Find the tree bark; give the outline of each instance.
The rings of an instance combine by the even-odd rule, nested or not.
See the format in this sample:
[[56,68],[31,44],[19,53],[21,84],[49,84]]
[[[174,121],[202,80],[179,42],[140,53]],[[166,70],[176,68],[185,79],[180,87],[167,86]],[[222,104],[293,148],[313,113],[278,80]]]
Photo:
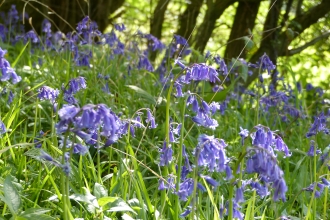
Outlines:
[[254,27],[260,4],[261,0],[256,1],[252,2],[246,1],[242,0],[244,1],[240,1],[236,11],[233,24],[226,48],[224,57],[227,59],[235,58],[239,56],[245,59],[247,54],[247,50],[243,49],[246,43],[240,38],[244,36],[250,37],[252,31]]
[[170,1],[171,0],[159,0],[153,13],[152,18],[150,24],[150,33],[159,39],[161,39],[162,33],[162,26],[164,21],[165,13],[165,12]]
[[[283,3],[283,0],[272,0],[270,4],[270,9],[266,17],[266,21],[265,22],[262,36],[262,40],[259,48],[256,53],[254,53],[250,60],[250,62],[254,63],[259,60],[260,57],[265,53],[267,54],[275,66],[277,64],[276,63],[278,55],[278,45],[279,47],[278,37],[280,29],[278,28],[279,18],[281,12],[281,8]],[[244,83],[246,87],[252,83],[258,76],[259,72],[258,71],[254,71],[252,75],[253,76],[248,77],[247,81]]]
[[[124,4],[125,0],[90,0],[88,5],[85,0],[48,0],[40,1],[40,3],[36,2],[21,0],[9,0],[4,2],[1,6],[1,11],[7,12],[12,4],[15,4],[18,11],[21,15],[24,6],[27,1],[25,10],[32,19],[32,24],[35,30],[39,33],[41,32],[42,21],[46,18],[53,22],[54,26],[64,33],[75,30],[76,25],[81,21],[83,17],[89,15],[91,19],[95,21],[99,25],[99,30],[103,32],[108,25],[110,24],[109,15],[113,13]],[[26,26],[26,30],[30,30],[31,26],[27,22]]]
[[183,14],[180,15],[179,20],[179,29],[177,30],[177,34],[185,38],[185,39],[189,39],[191,42],[191,38],[190,37],[196,25],[197,18],[200,12],[200,10],[203,4],[203,1],[199,0],[191,0]]
[[205,15],[202,23],[199,27],[197,31],[197,34],[194,40],[195,48],[201,52],[203,52],[206,46],[206,45],[210,38],[215,27],[215,24],[217,20],[222,14],[225,10],[227,8],[232,4],[236,2],[238,0],[216,0],[214,3],[213,0],[207,0],[207,4],[208,8]]

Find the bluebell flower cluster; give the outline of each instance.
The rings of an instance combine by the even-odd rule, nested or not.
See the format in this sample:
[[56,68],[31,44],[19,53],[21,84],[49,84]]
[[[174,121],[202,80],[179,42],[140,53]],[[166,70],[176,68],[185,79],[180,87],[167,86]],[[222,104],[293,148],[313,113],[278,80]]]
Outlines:
[[[273,132],[268,128],[260,126],[256,126],[257,131],[251,134],[253,148],[248,149],[248,159],[246,163],[245,173],[258,173],[260,182],[267,185],[272,187],[274,191],[273,194],[273,200],[278,201],[279,199],[286,200],[285,195],[287,188],[283,173],[277,162],[275,151],[279,151],[283,152],[287,156],[291,156],[291,154],[280,136],[276,136],[274,132]],[[254,188],[259,188],[262,186],[255,183],[253,183]],[[259,189],[259,193],[263,192],[264,190]]]
[[266,54],[266,52],[264,55],[260,57],[258,62],[254,65],[256,66],[253,65],[253,67],[257,68],[261,68],[263,72],[264,71],[267,70],[268,74],[270,75],[272,70],[275,70],[276,69],[276,65],[274,65],[272,61],[270,59]]
[[55,104],[56,100],[57,99],[59,94],[59,90],[58,89],[54,89],[50,87],[46,86],[43,86],[38,89],[38,93],[37,97],[41,100],[47,100],[51,101],[51,103]]
[[0,81],[4,82],[7,81],[11,80],[12,83],[15,84],[21,81],[21,77],[18,75],[16,73],[12,67],[11,69],[10,63],[5,59],[5,55],[7,52],[6,50],[2,50],[0,47],[0,68],[1,72]]
[[1,135],[7,132],[6,126],[5,125],[1,120],[0,118],[0,135]]
[[75,94],[79,91],[86,88],[87,87],[86,82],[84,77],[76,77],[78,78],[71,79],[68,84],[67,86],[62,85],[62,90],[64,94],[64,100],[68,103],[73,105],[77,105],[78,103],[78,101],[74,98],[74,94]]
[[330,132],[328,128],[327,127],[327,118],[329,117],[322,112],[317,116],[315,116],[314,121],[306,135],[307,138],[309,138],[316,135],[317,133],[322,132],[326,134],[329,134]]
[[319,182],[313,183],[308,186],[309,187],[304,188],[305,191],[312,192],[315,190],[315,198],[319,198],[321,196],[324,191],[324,189],[325,187],[330,188],[330,184],[329,180],[325,179],[327,178],[322,177]]

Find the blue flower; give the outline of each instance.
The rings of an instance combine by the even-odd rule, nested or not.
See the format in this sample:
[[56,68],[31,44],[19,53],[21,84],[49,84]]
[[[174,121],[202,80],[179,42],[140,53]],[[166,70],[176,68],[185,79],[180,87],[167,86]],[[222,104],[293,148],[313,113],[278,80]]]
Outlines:
[[117,31],[124,32],[122,31],[126,30],[126,28],[124,24],[122,23],[120,24],[115,24],[114,26]]
[[15,71],[11,68],[10,64],[4,57],[7,52],[6,50],[2,50],[0,47],[0,71],[1,69],[0,81],[7,81],[11,79],[12,83],[15,84],[21,81],[21,77],[17,75]]
[[198,144],[195,150],[194,151],[197,158],[197,162],[198,166],[206,167],[208,168],[210,172],[216,171],[220,172],[224,172],[226,169],[226,165],[228,162],[228,160],[225,154],[225,148],[227,145],[222,139],[218,140],[212,136],[208,136],[208,135],[203,134],[199,136],[198,140]]
[[150,128],[152,128],[153,129],[157,127],[157,125],[155,121],[155,119],[152,115],[151,111],[148,109],[147,112],[147,116],[146,123],[150,123],[149,129]]
[[50,87],[46,86],[43,86],[38,89],[38,93],[37,97],[41,100],[49,100],[53,103],[55,103],[56,100],[59,94],[59,90],[58,89],[54,89]]
[[274,65],[270,59],[266,54],[266,52],[264,55],[260,57],[258,62],[256,63],[258,67],[259,69],[260,67],[263,71],[266,70],[267,70],[269,75],[271,74],[271,70],[272,70],[276,69],[276,65]]
[[312,157],[315,156],[315,152],[316,154],[317,155],[322,153],[320,149],[315,149],[315,143],[312,139],[310,142],[310,147],[307,153],[307,155]]
[[173,151],[171,147],[169,145],[167,148],[167,144],[166,141],[164,141],[162,149],[160,151],[160,160],[159,165],[161,166],[165,166],[169,165],[169,164],[172,160]]
[[1,135],[7,132],[5,124],[0,120],[0,135]]

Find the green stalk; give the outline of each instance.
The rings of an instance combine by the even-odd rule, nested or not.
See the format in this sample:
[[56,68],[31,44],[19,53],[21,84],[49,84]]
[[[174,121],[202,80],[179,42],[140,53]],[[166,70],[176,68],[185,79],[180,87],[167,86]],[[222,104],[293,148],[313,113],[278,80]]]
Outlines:
[[[68,198],[67,198],[68,196],[66,192],[66,186],[67,178],[64,172],[62,170],[61,175],[61,189],[62,197],[63,213],[63,219],[65,220],[69,220],[68,209],[68,203],[67,205]],[[67,140],[67,135],[69,134],[66,134],[63,142],[62,151],[62,165],[66,164],[65,163],[66,144]]]
[[[180,181],[181,181],[182,163],[182,153],[184,137],[184,129],[185,113],[187,97],[186,97],[184,102],[183,104],[182,113],[181,117],[182,117],[181,127],[180,136],[179,146],[178,165],[178,170],[176,176],[177,176],[176,191],[179,191]],[[175,207],[174,218],[177,219],[179,215],[180,203],[179,198],[177,195],[175,198]]]

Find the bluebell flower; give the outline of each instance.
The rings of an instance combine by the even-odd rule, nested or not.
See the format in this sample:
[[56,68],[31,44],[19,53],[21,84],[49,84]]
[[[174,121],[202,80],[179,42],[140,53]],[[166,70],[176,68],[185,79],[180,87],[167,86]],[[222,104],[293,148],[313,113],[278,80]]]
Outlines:
[[165,166],[169,165],[169,164],[172,160],[173,151],[171,147],[172,146],[167,146],[167,145],[166,141],[164,141],[162,149],[160,151],[160,160],[159,165],[161,166]]
[[219,182],[218,182],[211,177],[209,176],[204,175],[200,175],[204,180],[205,178],[205,181],[213,187],[216,188],[219,184]]
[[147,112],[147,116],[146,123],[150,123],[149,129],[150,128],[152,128],[153,129],[157,127],[157,125],[155,121],[155,119],[150,110],[148,108]]
[[176,82],[175,81],[174,85],[176,89],[176,93],[175,96],[178,97],[183,97],[182,86],[180,83]]
[[244,139],[248,137],[249,133],[250,132],[246,129],[242,129],[244,128],[240,127],[240,131],[239,134],[241,137],[241,143],[243,147],[244,143]]
[[309,138],[315,135],[319,132],[324,132],[326,133],[328,131],[326,125],[327,121],[327,117],[322,111],[319,115],[314,118],[314,121],[309,130],[307,134],[306,135],[307,138]]
[[301,83],[299,82],[297,82],[296,85],[297,90],[300,94],[302,90],[302,88]]
[[316,154],[317,155],[322,153],[320,149],[315,149],[315,143],[312,139],[310,142],[310,147],[307,153],[307,155],[312,157],[315,156],[315,152]]
[[139,70],[144,69],[150,72],[153,72],[154,70],[154,69],[147,56],[147,53],[146,52],[142,54],[139,57],[139,59],[137,67]]
[[13,102],[14,94],[12,91],[9,91],[9,93],[7,103],[9,105]]
[[59,90],[58,89],[54,89],[50,87],[46,86],[43,86],[38,89],[38,93],[37,97],[41,100],[49,100],[53,103],[55,103],[56,100],[59,94]]
[[98,30],[98,26],[97,26],[96,22],[90,20],[90,19],[87,15],[86,17],[82,19],[83,20],[79,22],[76,29],[78,34],[82,36],[83,38],[81,42],[81,44],[90,44],[94,42],[94,38],[97,37],[101,37],[102,33]]
[[260,68],[264,71],[265,70],[267,70],[269,75],[271,74],[271,70],[272,70],[276,69],[276,65],[273,64],[269,57],[265,54],[264,55],[260,57],[258,62],[257,63],[258,68]]
[[212,136],[208,136],[208,135],[203,134],[199,136],[198,140],[198,144],[195,150],[194,150],[197,161],[198,166],[207,167],[211,172],[216,171],[220,172],[224,172],[226,168],[225,166],[228,162],[228,160],[225,153],[225,147],[228,145],[221,139],[217,139]]
[[184,217],[188,216],[191,212],[191,208],[189,205],[184,211],[184,212],[180,214],[180,217]]
[[51,156],[47,153],[45,151],[41,150],[40,153],[40,158],[45,160],[49,162],[54,162],[55,161],[52,156]]
[[32,30],[31,30],[24,35],[24,43],[28,43],[26,42],[30,41],[35,44],[39,43],[39,39],[36,33]]
[[74,143],[73,149],[73,153],[81,155],[84,155],[88,152],[88,148],[84,145],[80,143],[76,143],[75,145]]
[[84,89],[88,86],[86,86],[86,81],[84,77],[76,77],[78,78],[71,79],[68,84],[68,88],[65,92],[72,94],[74,94],[82,89]]
[[44,135],[44,133],[41,129],[39,133],[34,140],[35,148],[41,148],[42,144],[41,140],[40,140]]
[[241,203],[245,201],[244,198],[243,192],[243,188],[242,187],[238,187],[236,190],[235,195],[235,202],[237,203]]
[[15,71],[11,68],[10,64],[4,57],[7,52],[6,50],[2,50],[0,47],[0,71],[1,69],[0,81],[7,81],[11,79],[12,83],[15,84],[21,81],[21,77],[17,75]]
[[262,198],[264,198],[264,197],[269,195],[271,193],[268,191],[268,187],[265,185],[263,185],[258,182],[253,182],[253,180],[250,184],[251,188],[255,189],[257,194]]
[[62,170],[66,176],[69,176],[71,172],[71,167],[69,162],[67,162],[61,166]]
[[192,178],[188,178],[183,181],[183,182],[179,184],[179,190],[174,194],[177,194],[178,195],[180,200],[183,201],[187,201],[188,197],[193,193],[194,187],[194,180]]
[[5,125],[0,119],[0,135],[1,135],[7,132],[7,130]]
[[306,90],[307,92],[313,90],[314,88],[312,84],[311,83],[307,83],[306,86]]
[[124,24],[122,23],[120,24],[115,24],[114,26],[117,31],[124,32],[122,31],[126,30],[126,28]]
[[72,105],[64,105],[58,112],[58,114],[61,119],[62,120],[69,121],[73,121],[74,117],[79,113],[80,110],[81,109]]
[[156,50],[163,51],[161,50],[165,49],[165,45],[157,38],[154,36],[150,34],[144,34],[140,33],[140,37],[141,35],[142,37],[147,39],[148,41],[148,48],[153,51],[158,51]]

